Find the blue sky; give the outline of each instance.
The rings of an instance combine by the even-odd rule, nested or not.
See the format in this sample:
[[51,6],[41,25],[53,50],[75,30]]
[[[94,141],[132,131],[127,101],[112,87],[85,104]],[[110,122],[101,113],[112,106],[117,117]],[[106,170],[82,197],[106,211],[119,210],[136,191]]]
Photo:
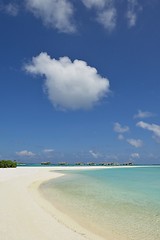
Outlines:
[[0,0],[0,71],[1,75],[0,102],[1,117],[0,122],[0,159],[15,159],[27,162],[37,162],[48,160],[55,162],[66,161],[70,162],[85,161],[109,161],[124,162],[130,160],[136,163],[160,163],[160,50],[160,2],[156,0],[61,0],[23,0]]

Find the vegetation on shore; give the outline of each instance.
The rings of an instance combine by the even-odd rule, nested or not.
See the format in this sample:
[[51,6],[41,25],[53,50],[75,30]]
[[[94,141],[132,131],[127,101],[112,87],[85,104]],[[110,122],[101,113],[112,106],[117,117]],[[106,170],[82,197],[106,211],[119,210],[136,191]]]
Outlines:
[[73,165],[78,166],[130,166],[134,165],[133,162],[129,162],[131,161],[122,163],[114,162],[102,162],[98,163],[94,162],[86,162],[88,163],[80,162],[73,163],[63,162],[54,163],[47,161],[45,162],[41,162],[41,165],[47,165],[62,166],[75,166]]
[[16,161],[8,160],[0,160],[0,168],[16,168],[17,166],[17,162]]

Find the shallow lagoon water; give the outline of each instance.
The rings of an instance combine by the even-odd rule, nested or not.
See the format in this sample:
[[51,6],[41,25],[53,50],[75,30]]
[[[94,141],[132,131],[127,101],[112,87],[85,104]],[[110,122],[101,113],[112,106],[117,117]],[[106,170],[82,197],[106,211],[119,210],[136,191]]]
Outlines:
[[77,222],[84,227],[104,237],[104,239],[121,240],[160,240],[160,167],[140,167],[134,168],[130,168],[114,168],[94,170],[84,170],[64,171],[65,175],[63,177],[51,180],[41,185],[40,189],[46,198],[56,207],[70,216]]

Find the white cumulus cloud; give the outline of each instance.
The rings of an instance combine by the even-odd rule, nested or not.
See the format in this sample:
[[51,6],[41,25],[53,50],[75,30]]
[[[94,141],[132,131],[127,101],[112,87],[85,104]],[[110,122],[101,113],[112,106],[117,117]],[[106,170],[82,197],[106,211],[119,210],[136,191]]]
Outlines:
[[15,153],[19,156],[26,157],[24,156],[28,157],[32,157],[36,155],[36,154],[30,151],[24,150],[20,151]]
[[123,126],[119,123],[117,121],[114,125],[114,131],[118,133],[124,133],[129,131],[129,127],[127,126]]
[[109,80],[100,76],[95,68],[88,66],[86,62],[77,59],[72,62],[69,57],[62,57],[57,60],[53,58],[53,59],[46,53],[40,53],[37,57],[33,57],[32,62],[25,66],[25,70],[31,74],[44,76],[45,80],[45,85],[46,91],[50,100],[54,106],[63,109],[69,109],[73,110],[82,109],[88,109],[92,107],[101,100],[101,98],[106,96],[109,91]]
[[154,134],[155,138],[159,139],[160,141],[160,125],[155,124],[151,124],[141,121],[136,124],[137,126],[150,131]]
[[154,115],[154,114],[148,111],[144,111],[138,110],[138,113],[134,115],[134,118],[147,118],[155,116]]
[[139,139],[127,139],[127,142],[131,145],[137,148],[144,146],[143,145],[143,141]]
[[74,10],[73,6],[71,2],[67,0],[26,0],[26,5],[28,10],[33,13],[36,17],[41,18],[41,19],[45,25],[58,29],[61,32],[69,33],[71,32],[75,32],[76,30],[76,28],[73,22],[73,18]]

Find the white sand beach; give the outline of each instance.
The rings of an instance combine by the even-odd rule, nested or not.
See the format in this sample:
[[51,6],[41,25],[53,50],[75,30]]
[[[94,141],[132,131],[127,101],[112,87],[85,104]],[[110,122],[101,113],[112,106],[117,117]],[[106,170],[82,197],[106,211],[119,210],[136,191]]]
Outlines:
[[[38,190],[39,185],[43,182],[48,180],[54,178],[61,176],[61,173],[54,172],[53,170],[58,170],[65,169],[62,167],[20,167],[13,169],[0,169],[0,240],[69,240],[85,240],[87,239],[98,240],[102,239],[82,228],[72,221],[69,217],[64,215],[54,208],[47,200],[43,198]],[[66,217],[65,221],[62,220]],[[76,170],[76,167],[72,168]]]

